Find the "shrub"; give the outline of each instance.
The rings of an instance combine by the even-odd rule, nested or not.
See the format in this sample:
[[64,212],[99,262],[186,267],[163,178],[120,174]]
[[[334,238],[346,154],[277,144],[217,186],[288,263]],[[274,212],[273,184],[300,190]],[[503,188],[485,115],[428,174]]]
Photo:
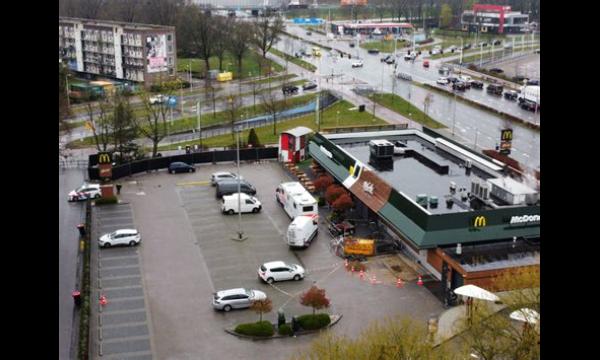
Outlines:
[[330,304],[330,300],[325,296],[325,290],[317,287],[313,285],[311,288],[301,295],[300,299],[300,303],[305,306],[313,307],[313,316],[315,311],[324,308],[328,308]]
[[346,192],[344,188],[338,185],[334,184],[331,184],[327,189],[325,195],[325,197],[328,203],[331,204],[336,201],[338,197]]
[[113,195],[113,196],[102,198],[95,200],[95,204],[98,205],[110,204],[114,204],[118,203],[118,201],[117,197]]
[[272,336],[274,333],[273,325],[268,321],[259,321],[261,322],[240,324],[236,327],[234,331],[240,334],[252,336],[258,336],[265,337]]
[[303,330],[314,330],[323,328],[330,324],[331,320],[329,314],[309,314],[303,315],[298,317],[298,321]]
[[255,148],[257,147],[261,147],[261,144],[257,134],[254,128],[251,128],[248,138],[248,144]]
[[342,212],[354,206],[353,202],[349,194],[347,193],[343,193],[332,203],[332,207],[338,212]]
[[287,324],[284,324],[280,326],[279,325],[278,332],[281,335],[292,335],[293,332],[291,326]]

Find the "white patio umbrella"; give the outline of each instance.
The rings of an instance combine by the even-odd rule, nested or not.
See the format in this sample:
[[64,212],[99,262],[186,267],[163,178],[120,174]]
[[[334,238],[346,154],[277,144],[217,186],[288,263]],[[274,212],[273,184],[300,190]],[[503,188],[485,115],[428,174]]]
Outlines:
[[537,324],[540,318],[540,314],[534,310],[527,308],[521,308],[521,309],[514,311],[509,315],[511,319],[531,324]]
[[455,289],[454,292],[456,294],[474,298],[483,300],[492,301],[498,301],[501,299],[494,294],[486,290],[481,288],[474,285],[468,284],[470,285],[465,285]]

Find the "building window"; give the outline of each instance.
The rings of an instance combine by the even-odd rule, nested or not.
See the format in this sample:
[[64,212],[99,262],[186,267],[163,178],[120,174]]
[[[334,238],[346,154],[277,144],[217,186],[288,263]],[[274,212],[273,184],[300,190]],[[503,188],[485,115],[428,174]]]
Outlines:
[[172,41],[172,36],[170,33],[168,36],[167,34],[167,39],[168,41]]
[[173,64],[173,59],[174,58],[170,57],[168,59],[168,64],[171,65]]
[[168,52],[172,52],[172,45],[169,45],[168,48]]

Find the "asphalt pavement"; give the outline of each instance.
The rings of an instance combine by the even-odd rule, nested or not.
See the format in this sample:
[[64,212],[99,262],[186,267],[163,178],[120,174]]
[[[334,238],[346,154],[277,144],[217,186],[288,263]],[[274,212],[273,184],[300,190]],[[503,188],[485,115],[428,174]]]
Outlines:
[[59,235],[58,240],[59,262],[59,286],[58,290],[59,302],[58,316],[59,324],[59,350],[58,359],[73,359],[71,351],[72,342],[74,326],[79,326],[73,323],[75,309],[71,292],[77,289],[76,281],[79,247],[79,237],[76,226],[85,220],[85,203],[67,203],[67,193],[83,184],[84,169],[68,169],[59,171]]

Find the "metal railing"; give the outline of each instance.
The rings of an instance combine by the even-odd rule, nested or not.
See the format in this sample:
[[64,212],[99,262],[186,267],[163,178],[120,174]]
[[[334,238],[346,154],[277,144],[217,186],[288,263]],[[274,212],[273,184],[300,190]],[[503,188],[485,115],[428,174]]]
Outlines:
[[76,168],[87,169],[88,167],[88,160],[74,159],[59,159],[59,168],[64,169],[71,169]]

